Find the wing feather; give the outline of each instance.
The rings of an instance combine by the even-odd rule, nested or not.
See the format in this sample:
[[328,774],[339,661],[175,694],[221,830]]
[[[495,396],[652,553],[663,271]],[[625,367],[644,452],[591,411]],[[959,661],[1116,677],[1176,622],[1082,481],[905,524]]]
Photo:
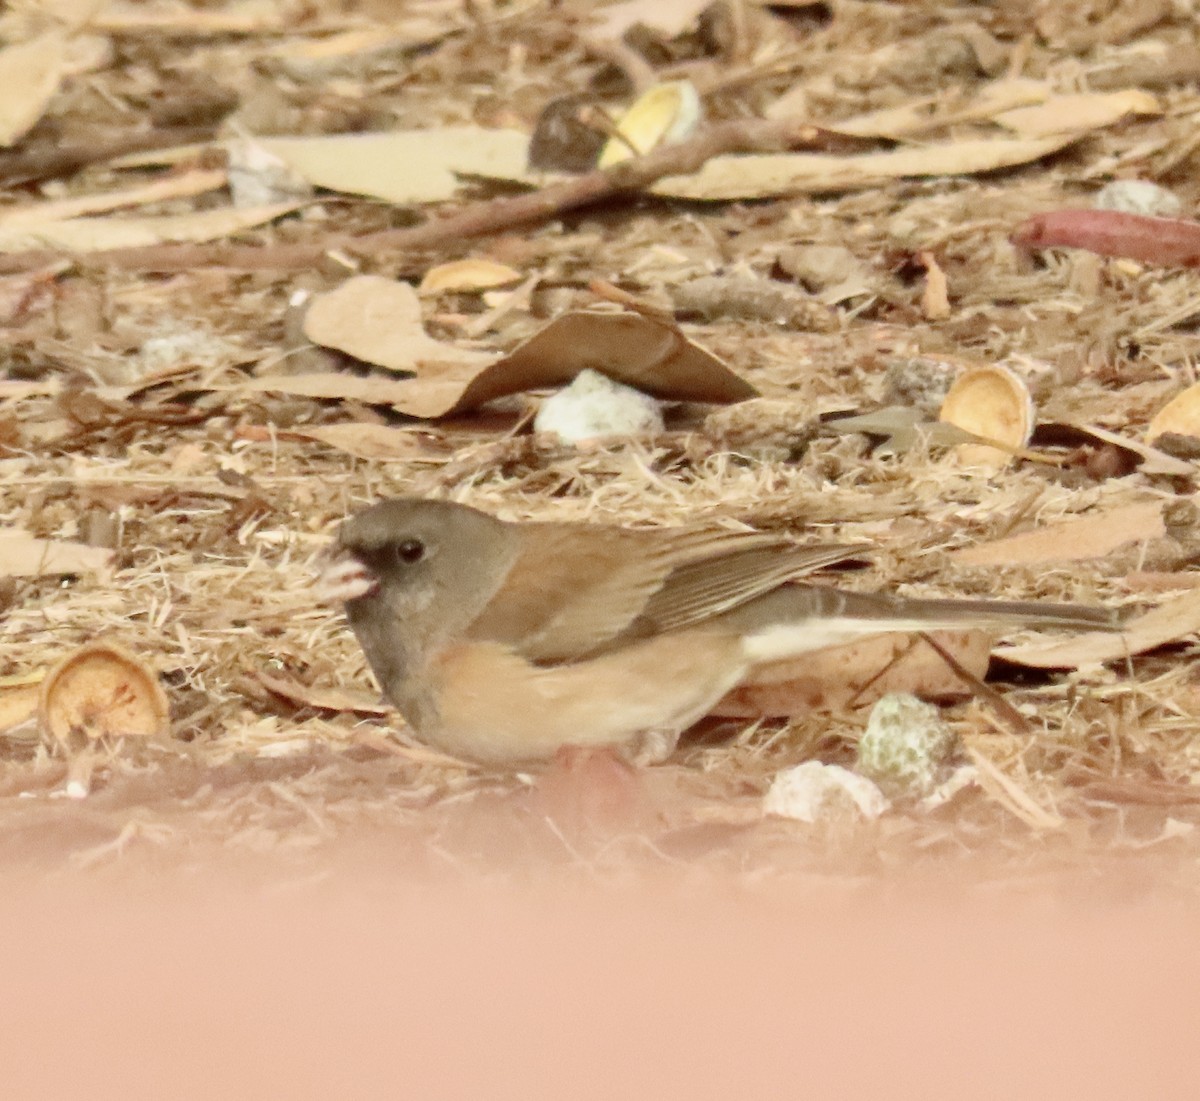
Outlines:
[[694,625],[730,611],[791,581],[825,566],[864,553],[870,549],[870,544],[801,546],[776,540],[773,545],[731,550],[719,556],[681,565],[670,573],[661,588],[650,597],[635,628],[645,633],[660,633]]
[[532,662],[549,663],[572,661],[603,650],[618,640],[646,636],[700,622],[727,611],[814,569],[862,552],[866,545],[798,547],[774,535],[703,527],[643,530],[591,525],[542,523],[521,525],[523,547],[499,591],[468,631],[469,638],[502,643]]
[[625,631],[670,572],[670,562],[654,532],[550,523],[520,525],[524,546],[497,594],[469,628],[468,637],[505,644],[530,661],[548,663],[574,660],[594,651]]

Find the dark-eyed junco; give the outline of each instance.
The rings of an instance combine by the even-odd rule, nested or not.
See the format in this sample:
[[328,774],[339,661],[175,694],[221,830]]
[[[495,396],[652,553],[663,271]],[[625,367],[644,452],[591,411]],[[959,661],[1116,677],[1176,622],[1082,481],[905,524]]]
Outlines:
[[344,602],[348,619],[381,686],[420,738],[442,751],[483,762],[512,763],[548,758],[563,746],[620,746],[650,735],[674,739],[759,666],[873,634],[996,626],[1117,627],[1115,616],[1106,609],[1059,603],[905,598],[796,583],[794,578],[868,550],[867,546],[799,546],[773,535],[704,528],[638,530],[578,523],[507,523],[478,510],[451,502],[400,498],[381,502],[344,521],[321,581],[326,599]]

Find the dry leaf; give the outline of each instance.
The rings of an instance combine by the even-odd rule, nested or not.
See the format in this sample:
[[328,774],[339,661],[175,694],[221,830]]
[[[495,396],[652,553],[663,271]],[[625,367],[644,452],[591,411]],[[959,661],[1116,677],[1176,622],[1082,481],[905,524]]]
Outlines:
[[31,229],[42,223],[54,223],[87,215],[94,214],[176,198],[192,197],[225,187],[227,176],[225,170],[205,170],[167,177],[142,186],[114,192],[109,192],[0,208],[0,229],[19,226]]
[[437,265],[426,272],[417,289],[420,295],[433,295],[448,292],[468,292],[510,286],[520,282],[522,278],[521,273],[506,265],[482,258],[467,258]]
[[1056,96],[1039,105],[1017,108],[994,115],[995,121],[1023,137],[1036,138],[1058,134],[1097,130],[1115,124],[1130,115],[1160,115],[1163,109],[1155,97],[1138,88],[1106,93],[1086,93]]
[[1200,224],[1193,220],[1151,216],[1111,209],[1076,208],[1051,211],[1030,217],[1018,226],[1011,238],[1013,244],[1026,251],[1055,247],[1087,249],[1100,255],[1123,258],[1161,266],[1200,267]]
[[0,688],[0,734],[10,730],[25,723],[37,713],[40,693],[40,685],[35,683]]
[[1141,654],[1200,632],[1200,592],[1189,592],[1128,622],[1120,633],[1092,632],[1051,642],[999,647],[992,652],[994,656],[1013,663],[1036,668],[1067,669],[1121,660],[1127,656]]
[[1127,453],[1135,460],[1139,471],[1145,474],[1190,477],[1198,471],[1195,464],[1179,459],[1151,446],[1096,426],[1083,426],[1054,423],[1044,423],[1038,427],[1039,437],[1044,431],[1049,438],[1061,433],[1071,441],[1067,446],[1079,446],[1080,442],[1109,445]]
[[[990,119],[1001,112],[1042,103],[1051,95],[1051,87],[1047,82],[1026,78],[1006,78],[986,84],[971,98],[960,105],[941,110],[945,94],[924,97],[903,105],[877,110],[827,124],[827,128],[834,132],[863,137],[895,138],[914,135],[960,123]],[[767,117],[784,117],[794,112],[787,106],[785,97],[768,107]]]
[[390,19],[385,26],[358,27],[317,38],[283,41],[265,52],[286,75],[298,80],[316,80],[338,74],[359,74],[367,67],[383,58],[434,44],[456,29],[449,19],[431,19],[418,14],[403,20]]
[[[752,718],[802,715],[815,710],[838,710],[870,704],[889,693],[905,693],[925,698],[960,696],[971,691],[938,653],[914,635],[884,634],[808,654],[802,658],[772,663],[754,670],[752,679],[738,686],[718,703],[712,713],[724,717]],[[981,680],[986,674],[991,643],[988,635],[981,631],[937,631],[930,636],[969,673]]]
[[[62,69],[63,76],[67,77],[96,72],[112,65],[115,57],[115,51],[111,39],[105,35],[82,34],[75,31],[65,43],[65,54]],[[57,18],[74,24],[75,20],[64,20],[61,11],[56,13]]]
[[355,713],[380,716],[392,714],[395,709],[380,701],[378,694],[337,687],[320,687],[301,684],[297,681],[258,673],[255,679],[271,692],[295,704],[320,710]]
[[444,456],[434,456],[429,452],[428,433],[373,423],[342,423],[278,431],[275,435],[280,438],[308,439],[333,447],[359,458],[375,461],[443,461]]
[[39,121],[59,87],[66,62],[66,39],[58,33],[48,33],[29,41],[9,46],[0,51],[0,86],[3,90],[0,100],[0,147],[12,146]]
[[970,175],[1025,164],[1068,147],[1078,136],[1058,136],[1049,138],[1022,140],[972,140],[848,156],[829,156],[818,154],[777,154],[717,157],[707,162],[697,174],[663,179],[650,188],[656,194],[683,199],[721,201],[762,198],[797,193],[852,191],[872,187],[896,178]]
[[80,733],[88,739],[129,736],[150,737],[163,735],[168,729],[169,705],[156,673],[147,665],[124,648],[108,642],[96,642],[80,648],[59,662],[47,675],[41,686],[39,705],[39,723],[44,734],[64,744]]
[[225,237],[268,222],[293,211],[303,204],[295,201],[251,209],[225,208],[178,215],[117,218],[80,218],[44,223],[29,227],[0,228],[0,252],[15,252],[51,248],[80,252],[143,247],[169,242],[203,242]]
[[1095,515],[1051,525],[977,546],[953,551],[952,556],[959,562],[971,565],[1025,565],[1046,562],[1081,560],[1103,557],[1125,544],[1162,537],[1166,534],[1160,502],[1147,502],[1112,509]]
[[[992,120],[1028,139],[1068,133],[1078,134],[1108,127],[1130,114],[1161,114],[1162,107],[1152,95],[1137,89],[1055,96],[1048,82],[1027,78],[1004,78],[985,85],[973,96],[964,102],[947,105],[944,94],[926,97],[894,107],[874,111],[828,124],[830,131],[861,137],[902,138],[969,122]],[[785,97],[768,108],[767,117],[782,117],[790,112]]]
[[711,6],[713,0],[655,0],[651,3],[646,0],[626,0],[624,2],[596,9],[594,13],[601,21],[590,30],[591,37],[621,39],[628,30],[639,25],[644,25],[672,38],[678,36],[694,26],[701,12]]
[[348,279],[332,291],[314,296],[304,316],[303,333],[314,343],[344,352],[366,362],[395,371],[413,372],[447,366],[475,370],[494,361],[494,353],[462,348],[430,338],[423,329],[419,297],[410,285],[379,276],[363,275]]
[[1164,433],[1170,433],[1200,438],[1200,382],[1187,388],[1166,403],[1151,420],[1146,431],[1146,442],[1151,443]]
[[0,577],[30,577],[50,575],[82,574],[107,571],[112,557],[110,550],[73,542],[39,539],[20,529],[0,529]]
[[948,281],[944,271],[940,266],[932,252],[922,251],[916,255],[917,262],[925,269],[926,279],[921,301],[922,314],[926,319],[936,321],[948,319],[951,315],[951,309],[948,297]]
[[176,36],[244,35],[288,33],[296,14],[280,3],[264,3],[260,0],[242,0],[212,8],[197,8],[180,5],[156,5],[147,3],[115,2],[98,3],[88,20],[88,26],[95,30],[117,35],[133,35],[166,34]]
[[[313,300],[303,324],[308,338],[388,369],[417,372],[416,378],[376,387],[374,380],[345,380],[368,385],[354,387],[355,397],[374,392],[363,400],[388,403],[407,415],[430,418],[470,411],[497,397],[528,390],[547,389],[567,383],[588,368],[657,397],[673,400],[720,403],[743,400],[758,393],[712,354],[687,339],[673,324],[632,311],[575,311],[555,319],[507,355],[464,349],[431,339],[421,327],[419,301],[410,286],[379,277],[360,276]],[[310,375],[256,380],[252,388],[323,397],[350,397],[349,389],[330,393],[328,377],[316,383]]]
[[519,131],[468,126],[452,126],[417,130],[288,138],[262,138],[260,144],[280,158],[312,185],[339,192],[372,197],[399,204],[435,202],[452,198],[459,188],[462,174],[518,181],[528,180],[526,165],[529,136]]
[[931,421],[918,409],[908,406],[888,406],[868,413],[833,417],[822,422],[822,431],[835,434],[858,433],[882,438],[883,442],[875,448],[875,454],[882,456],[905,453],[917,446],[948,447],[978,442],[979,438],[953,424],[943,421]]
[[560,316],[523,343],[473,378],[448,412],[462,412],[505,394],[566,384],[589,368],[650,395],[669,400],[723,403],[744,400],[757,395],[757,390],[711,353],[686,337],[674,326],[637,312],[575,311]]

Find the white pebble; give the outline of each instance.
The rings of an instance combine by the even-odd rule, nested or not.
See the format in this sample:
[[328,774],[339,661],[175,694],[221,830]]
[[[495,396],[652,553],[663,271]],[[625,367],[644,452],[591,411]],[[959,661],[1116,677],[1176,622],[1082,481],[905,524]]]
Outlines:
[[311,185],[281,158],[253,140],[246,138],[227,142],[228,184],[234,208],[243,209],[311,197],[313,191]]
[[889,802],[878,787],[869,780],[837,765],[827,765],[817,761],[809,761],[784,771],[776,775],[765,798],[764,813],[809,823],[845,818],[849,815],[870,819],[878,818],[889,808]]
[[1182,212],[1182,203],[1176,195],[1154,183],[1142,180],[1115,180],[1106,185],[1095,197],[1095,208],[1158,217],[1176,217]]
[[168,371],[183,366],[195,366],[206,369],[235,362],[245,354],[241,348],[203,326],[180,321],[167,321],[143,341],[138,353],[137,360],[141,371],[147,373]]
[[615,381],[595,370],[585,368],[569,385],[543,402],[534,420],[534,431],[556,435],[562,442],[572,443],[612,436],[627,436],[660,432],[665,428],[658,401],[638,390]]

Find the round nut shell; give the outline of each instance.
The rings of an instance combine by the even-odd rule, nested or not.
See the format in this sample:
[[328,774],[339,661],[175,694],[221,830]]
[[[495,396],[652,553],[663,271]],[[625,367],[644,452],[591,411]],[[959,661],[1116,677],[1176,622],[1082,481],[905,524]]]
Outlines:
[[[1034,403],[1024,380],[1007,366],[995,364],[971,367],[954,382],[942,404],[939,419],[973,434],[1018,449],[1028,445],[1036,420]],[[1011,460],[1012,453],[980,444],[961,444],[955,451],[963,461],[1003,465]]]
[[169,723],[169,706],[167,698],[153,670],[127,650],[111,642],[93,642],[69,654],[50,671],[42,683],[39,701],[39,724],[43,734],[63,743],[78,733],[93,741],[105,737],[155,737],[166,733]]

